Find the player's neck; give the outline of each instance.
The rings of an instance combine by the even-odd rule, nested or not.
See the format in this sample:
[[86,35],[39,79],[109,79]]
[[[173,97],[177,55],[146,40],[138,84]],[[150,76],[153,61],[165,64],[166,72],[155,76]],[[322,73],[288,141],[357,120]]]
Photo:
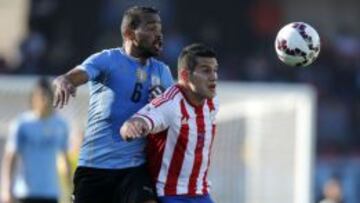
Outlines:
[[143,65],[145,65],[147,62],[148,57],[147,59],[147,57],[143,57],[135,47],[130,44],[126,43],[125,42],[123,47],[126,54],[131,57],[135,59],[141,63]]
[[45,109],[35,109],[33,110],[35,114],[38,118],[46,118],[52,115],[53,113],[53,109],[49,108]]
[[194,106],[202,106],[204,103],[205,102],[205,98],[193,92],[189,86],[185,84],[181,83],[179,83],[180,89],[181,87],[182,92],[190,104]]

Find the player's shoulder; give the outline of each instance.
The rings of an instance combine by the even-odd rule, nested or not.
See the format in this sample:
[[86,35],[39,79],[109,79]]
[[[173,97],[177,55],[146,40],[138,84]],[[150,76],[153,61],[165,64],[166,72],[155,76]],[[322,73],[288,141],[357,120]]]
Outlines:
[[151,103],[154,107],[166,106],[173,107],[177,105],[175,105],[180,98],[180,90],[178,86],[177,85],[173,85],[171,86],[165,90],[165,92],[158,97],[152,100]]
[[35,114],[31,111],[26,111],[22,113],[17,116],[14,120],[18,121],[19,122],[28,122],[32,121],[36,118]]
[[102,57],[111,57],[115,55],[121,55],[121,53],[120,48],[107,48],[109,49],[104,49],[97,52],[93,54],[93,56]]
[[21,127],[27,124],[34,122],[34,121],[36,118],[35,114],[33,112],[29,111],[26,111],[18,115],[13,119],[12,120],[11,122],[12,126],[16,126],[20,128]]
[[162,61],[152,57],[150,60],[151,60],[151,62],[160,68],[167,68],[168,70],[169,67],[166,63]]

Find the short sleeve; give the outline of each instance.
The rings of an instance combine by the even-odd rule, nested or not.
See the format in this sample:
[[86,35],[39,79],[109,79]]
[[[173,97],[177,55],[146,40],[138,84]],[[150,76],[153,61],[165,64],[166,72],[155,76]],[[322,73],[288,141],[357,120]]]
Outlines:
[[85,60],[80,66],[80,69],[84,70],[88,74],[89,80],[93,80],[97,78],[102,72],[107,72],[107,70],[109,67],[108,62],[109,64],[109,52],[107,51],[103,51],[92,55]]
[[172,85],[173,85],[174,82],[173,79],[170,69],[167,65],[164,64],[162,67],[161,73],[162,73],[160,77],[161,81],[161,85],[166,89]]
[[21,126],[18,120],[14,120],[10,125],[8,138],[6,143],[5,150],[10,152],[14,152],[19,151],[17,150],[21,148],[21,133],[20,126]]
[[169,112],[171,102],[167,102],[157,106],[152,103],[147,104],[147,105],[138,111],[133,117],[139,117],[144,119],[150,128],[150,132],[152,133],[156,133],[164,130],[169,127],[170,121],[170,116],[171,118],[170,111]]

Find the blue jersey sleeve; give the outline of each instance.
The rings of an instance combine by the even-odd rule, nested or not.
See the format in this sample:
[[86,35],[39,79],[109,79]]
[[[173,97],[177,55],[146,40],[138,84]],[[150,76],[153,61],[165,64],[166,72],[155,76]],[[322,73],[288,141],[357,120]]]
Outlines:
[[96,53],[87,58],[81,65],[81,69],[85,70],[87,73],[89,77],[89,80],[93,80],[97,78],[102,72],[107,72],[109,67],[109,53],[106,51],[101,51],[103,52]]
[[19,151],[17,150],[21,148],[20,143],[21,145],[21,131],[20,126],[21,126],[18,120],[16,120],[11,123],[9,131],[9,135],[6,144],[6,150],[9,151],[14,152]]
[[161,85],[166,89],[172,85],[174,83],[172,75],[170,69],[167,65],[163,65],[163,67],[161,71],[160,79],[161,81]]

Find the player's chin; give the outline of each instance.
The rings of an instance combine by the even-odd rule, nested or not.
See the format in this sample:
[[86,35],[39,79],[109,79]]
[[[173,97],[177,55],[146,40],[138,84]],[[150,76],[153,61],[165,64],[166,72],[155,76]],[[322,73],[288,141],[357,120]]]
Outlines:
[[161,54],[162,50],[162,48],[160,47],[154,47],[151,51],[152,55],[155,56],[159,56]]
[[150,47],[146,48],[145,50],[145,48],[142,50],[143,56],[148,58],[151,57],[156,57],[160,55],[161,51],[156,49],[153,47]]
[[161,52],[152,50],[150,50],[145,53],[147,54],[144,54],[145,56],[149,58],[150,57],[158,57],[159,56]]
[[208,99],[211,99],[215,97],[216,95],[216,91],[214,90],[209,90],[206,95],[207,100]]

